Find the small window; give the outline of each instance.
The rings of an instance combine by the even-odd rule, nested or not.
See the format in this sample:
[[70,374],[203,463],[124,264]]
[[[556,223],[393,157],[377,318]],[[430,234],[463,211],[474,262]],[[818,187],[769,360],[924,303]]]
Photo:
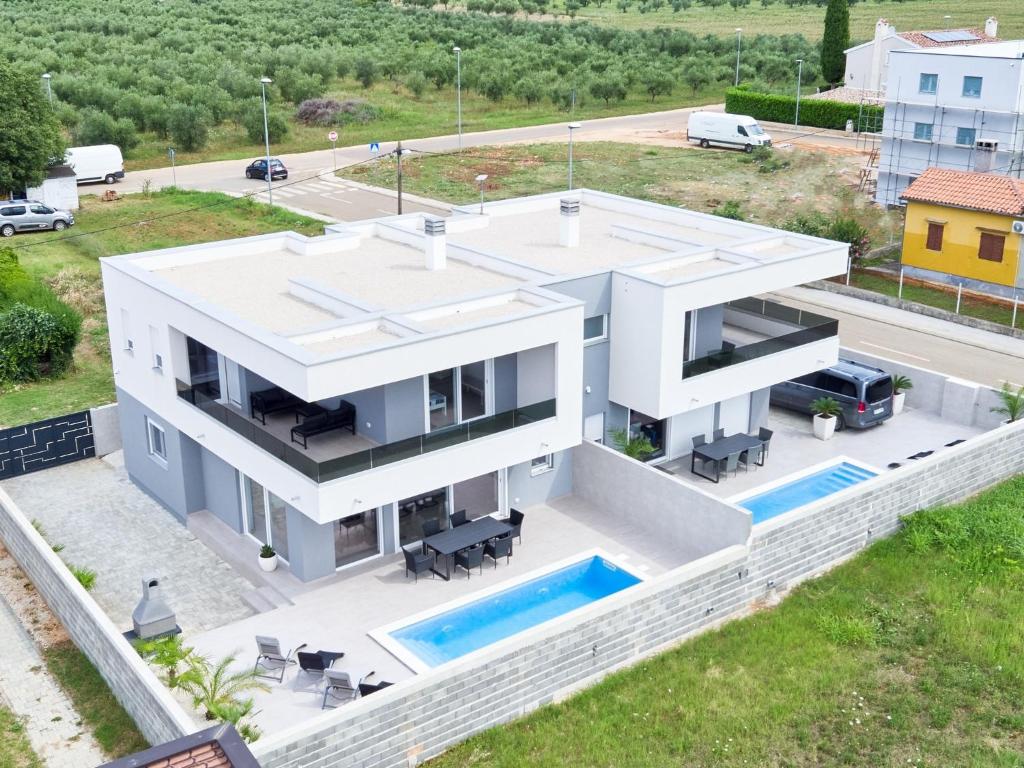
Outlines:
[[11,206],[0,209],[0,215],[7,216],[13,216],[24,215],[26,212],[26,206]]
[[163,366],[162,356],[158,353],[155,353],[154,356],[153,366],[155,369],[162,370]]
[[148,448],[149,455],[159,464],[165,467],[167,466],[166,443],[165,432],[163,428],[148,417],[146,417]]
[[979,250],[978,255],[980,259],[995,262],[1002,262],[1005,245],[1005,235],[982,232],[980,235]]
[[746,130],[743,126],[737,126],[737,131],[740,135],[744,136],[748,136],[748,134]]
[[928,227],[926,245],[927,250],[938,252],[942,250],[942,246],[944,231],[944,225],[939,223],[929,222]]
[[131,333],[129,312],[126,309],[122,308],[120,313],[121,317],[121,329],[123,341],[123,349],[131,353],[134,349],[134,344]]
[[30,208],[31,212],[37,214],[52,214],[53,210],[43,205],[31,205]]
[[914,123],[914,139],[918,140],[931,141],[933,129],[933,124],[919,123]]
[[963,146],[974,146],[976,138],[976,130],[973,128],[967,128],[962,127],[957,128],[956,137],[956,144]]
[[537,457],[532,460],[530,469],[531,475],[538,475],[550,471],[554,469],[553,454],[548,454],[543,456]]
[[963,80],[963,85],[962,96],[972,98],[981,98],[983,78],[976,76],[965,76]]
[[937,83],[938,75],[933,73],[923,73],[920,75],[919,88],[919,92],[923,94],[935,94],[937,90]]
[[893,385],[891,377],[887,377],[874,381],[867,386],[866,393],[866,398],[867,402],[874,404],[885,400],[891,397],[893,392]]
[[607,315],[599,315],[584,319],[584,342],[595,342],[607,338]]

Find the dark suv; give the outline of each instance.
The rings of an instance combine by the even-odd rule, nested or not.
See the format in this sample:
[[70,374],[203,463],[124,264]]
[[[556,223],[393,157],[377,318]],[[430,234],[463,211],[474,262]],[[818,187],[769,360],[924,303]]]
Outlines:
[[[259,159],[254,161],[246,168],[245,173],[246,178],[267,180],[267,159]],[[288,179],[288,171],[280,160],[276,158],[271,158],[270,163],[270,175],[272,180],[283,179]]]
[[819,398],[830,397],[839,403],[842,411],[838,417],[837,430],[846,427],[861,429],[880,424],[892,416],[893,381],[891,375],[880,369],[864,365],[851,360],[840,359],[838,365],[771,386],[770,404],[806,413],[811,413],[811,403]]

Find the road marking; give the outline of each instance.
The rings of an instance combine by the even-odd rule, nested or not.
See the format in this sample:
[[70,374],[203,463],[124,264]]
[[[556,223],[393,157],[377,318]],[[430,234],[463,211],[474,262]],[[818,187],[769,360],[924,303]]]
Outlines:
[[333,201],[351,205],[353,201],[345,199],[342,197],[337,197],[333,195],[325,195],[323,196]]
[[908,353],[895,349],[876,344],[862,340],[860,342],[862,345],[882,350],[925,362],[930,362],[928,358],[923,357]]
[[312,187],[319,190],[324,190],[324,191],[333,189],[332,185],[322,182],[309,182],[306,186]]
[[386,215],[397,215],[395,211],[382,209],[376,209],[381,213],[382,213]]

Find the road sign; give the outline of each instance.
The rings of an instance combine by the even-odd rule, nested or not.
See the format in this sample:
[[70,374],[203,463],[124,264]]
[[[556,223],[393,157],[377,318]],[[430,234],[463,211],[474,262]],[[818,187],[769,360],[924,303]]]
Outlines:
[[336,142],[338,138],[337,132],[332,130],[327,135],[328,140],[331,142]]
[[376,153],[380,151],[380,147],[379,142],[373,142],[371,143],[370,144],[370,151]]

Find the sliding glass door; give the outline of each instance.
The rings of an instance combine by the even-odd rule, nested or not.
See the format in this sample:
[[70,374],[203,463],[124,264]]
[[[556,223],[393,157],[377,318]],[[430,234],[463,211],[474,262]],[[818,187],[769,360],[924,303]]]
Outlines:
[[489,415],[493,412],[492,360],[485,360],[428,374],[426,378],[426,395],[427,431],[436,431],[453,425],[468,422]]
[[401,546],[423,539],[424,524],[436,520],[440,530],[447,529],[449,512],[448,503],[448,488],[442,488],[431,492],[404,499],[398,502],[399,541]]
[[281,499],[250,478],[243,476],[242,491],[246,512],[246,532],[262,544],[269,544],[283,560],[288,561],[287,506]]
[[336,569],[362,560],[380,553],[378,525],[378,509],[371,509],[334,521],[334,544]]

